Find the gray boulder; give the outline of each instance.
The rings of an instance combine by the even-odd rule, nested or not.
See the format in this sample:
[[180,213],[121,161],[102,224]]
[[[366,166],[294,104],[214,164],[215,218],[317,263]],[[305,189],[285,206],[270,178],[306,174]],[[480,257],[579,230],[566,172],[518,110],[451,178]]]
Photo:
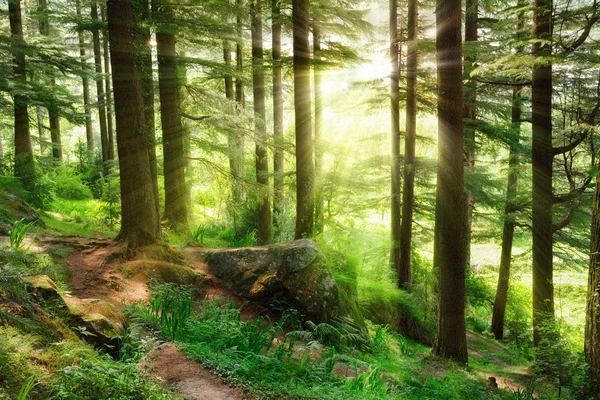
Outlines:
[[286,303],[304,315],[305,319],[318,323],[324,322],[333,323],[336,317],[351,316],[360,327],[364,325],[356,299],[356,288],[344,286],[344,293],[341,293],[340,287],[328,268],[325,258],[313,240],[304,239],[291,242],[259,247],[220,250],[208,252],[206,260],[210,273],[221,279],[225,288],[246,299],[258,302],[268,306],[278,301]]

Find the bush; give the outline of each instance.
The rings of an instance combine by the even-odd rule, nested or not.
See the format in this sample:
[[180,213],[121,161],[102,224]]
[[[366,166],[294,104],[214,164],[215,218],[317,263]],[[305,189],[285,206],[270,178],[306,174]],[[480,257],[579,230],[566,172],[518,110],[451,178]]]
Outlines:
[[57,180],[55,182],[55,191],[57,196],[65,199],[82,200],[90,199],[93,197],[90,189],[82,181],[80,177],[73,172],[70,174],[61,174],[57,176]]

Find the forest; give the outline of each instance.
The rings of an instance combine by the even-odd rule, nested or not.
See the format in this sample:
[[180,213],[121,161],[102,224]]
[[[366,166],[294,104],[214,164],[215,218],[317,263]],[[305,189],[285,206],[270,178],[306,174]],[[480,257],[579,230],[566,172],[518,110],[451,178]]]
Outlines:
[[54,399],[600,399],[600,153],[600,0],[0,0],[0,399]]

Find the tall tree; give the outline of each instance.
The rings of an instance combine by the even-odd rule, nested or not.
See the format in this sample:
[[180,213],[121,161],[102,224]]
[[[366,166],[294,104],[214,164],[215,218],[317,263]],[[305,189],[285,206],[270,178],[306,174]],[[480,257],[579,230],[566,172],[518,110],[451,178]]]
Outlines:
[[[397,0],[390,0],[389,5],[390,45],[390,61],[391,65],[390,80],[390,98],[391,120],[391,153],[392,157],[391,172],[391,236],[392,244],[390,256],[390,262],[393,268],[400,274],[400,255],[401,211],[401,180],[400,133],[399,90],[400,66],[398,28],[398,7]],[[405,278],[399,276],[399,282]]]
[[[86,138],[88,150],[93,151],[94,149],[94,140],[92,122],[89,88],[89,80],[86,73],[87,69],[86,54],[86,46],[84,36],[84,32],[82,28],[78,28],[78,35],[79,49],[83,72],[82,80],[84,108],[85,116]],[[75,0],[76,10],[77,16],[80,21],[82,18],[81,0]]]
[[599,393],[600,389],[600,268],[598,267],[600,264],[600,173],[596,178],[596,185],[592,216],[590,260],[588,276],[588,288],[586,306],[585,347],[585,351],[586,361],[589,366],[593,393]]
[[22,182],[25,188],[29,190],[33,188],[34,170],[34,163],[30,132],[28,113],[28,101],[26,96],[22,94],[27,83],[27,69],[25,51],[25,43],[23,35],[23,29],[21,9],[21,0],[9,0],[8,6],[11,35],[13,41],[12,52],[14,64],[13,69],[15,80],[21,87],[13,94],[14,116],[14,132],[15,158],[14,173]]
[[534,347],[538,346],[543,336],[540,326],[554,316],[553,261],[552,236],[553,232],[551,208],[553,203],[552,182],[553,155],[552,142],[552,62],[550,58],[552,51],[551,45],[552,39],[552,16],[553,0],[533,0],[533,44],[532,53],[536,61],[532,67],[532,173],[533,188],[532,209],[533,267],[533,307]]
[[[110,69],[109,42],[107,31],[103,30],[103,48],[104,60],[105,84],[106,115],[107,121],[108,147],[108,160],[114,160],[114,136],[113,119],[111,86]],[[106,25],[106,12],[105,5],[101,5],[101,16],[103,24]]]
[[163,143],[165,203],[164,219],[168,221],[169,226],[177,231],[187,233],[189,232],[187,202],[187,192],[185,182],[185,172],[186,160],[184,156],[183,137],[183,127],[181,117],[181,99],[180,99],[175,35],[172,29],[174,16],[172,6],[169,0],[153,0],[152,5],[154,13],[159,16],[160,22],[157,27],[156,32],[160,104]]
[[417,43],[418,21],[418,0],[410,0],[408,4],[408,33],[407,80],[406,117],[406,133],[403,176],[404,180],[401,227],[400,232],[400,257],[398,269],[398,286],[403,286],[411,282],[411,258],[412,236],[412,225],[414,202],[415,154],[416,142],[417,96],[416,90],[417,86],[418,51]]
[[314,193],[314,172],[312,126],[311,115],[310,64],[309,29],[309,0],[292,0],[293,41],[294,96],[295,102],[296,152],[296,217],[295,238],[311,237],[313,233]]
[[[503,337],[504,327],[505,313],[508,295],[514,231],[515,231],[515,199],[517,195],[519,155],[517,148],[519,135],[520,136],[522,113],[522,87],[515,87],[513,90],[511,116],[511,125],[513,130],[517,135],[517,143],[510,146],[509,153],[509,164],[502,241],[501,256],[498,283],[492,314],[491,331],[496,339],[500,341]],[[523,14],[524,0],[519,0],[518,7],[519,8],[516,20],[515,28],[518,36],[522,32],[524,27]],[[519,55],[524,51],[521,45],[516,50]]]
[[[47,106],[49,117],[50,130],[52,147],[52,154],[54,159],[61,160],[63,156],[61,141],[60,120],[59,108],[54,100],[51,98]],[[39,24],[39,28],[40,34],[46,37],[50,35],[50,27],[48,13],[49,12],[48,7],[47,0],[38,0]],[[50,77],[50,86],[52,91],[54,92],[56,84],[54,77]],[[40,127],[40,131],[44,130]]]
[[120,170],[121,208],[122,219],[120,232],[117,239],[129,249],[158,242],[161,236],[160,215],[155,205],[158,201],[158,194],[156,176],[152,171],[155,160],[151,155],[154,151],[154,146],[149,140],[148,126],[145,111],[142,66],[140,62],[146,45],[140,32],[136,0],[107,0],[108,29],[111,46],[111,64],[113,73],[114,95],[117,131],[117,144]]
[[[465,45],[469,45],[468,49],[468,53],[464,58],[464,72],[466,83],[464,87],[463,117],[471,122],[476,119],[477,82],[471,78],[471,74],[475,67],[476,59],[474,52],[473,44],[478,40],[478,0],[466,0],[465,23]],[[475,171],[475,129],[468,123],[464,128],[464,132],[466,171],[471,178]],[[470,254],[473,214],[475,203],[475,199],[472,190],[466,190],[466,244],[465,248],[466,254],[466,266],[470,267]]]
[[[239,132],[232,132],[232,138],[230,150],[231,157],[230,160],[230,168],[235,181],[233,185],[233,199],[235,204],[241,204],[244,197],[244,188],[242,182],[245,176],[245,164],[244,166],[245,141],[243,133]],[[236,52],[236,57],[237,77],[235,83],[235,100],[241,111],[245,106],[245,94],[243,76],[244,67],[243,52],[243,31],[242,14],[245,9],[243,0],[236,0],[236,29],[237,33]]]
[[[137,33],[140,37],[143,44],[140,50],[141,59],[142,87],[144,106],[144,111],[147,139],[149,144],[148,149],[149,153],[151,173],[153,177],[151,181],[154,186],[154,190],[158,193],[156,152],[155,149],[156,140],[155,127],[155,108],[153,70],[152,49],[152,44],[150,26],[150,4],[149,0],[137,0],[136,4],[140,17],[140,22]],[[157,196],[154,200],[155,212],[160,215],[160,206],[159,199]]]
[[104,176],[109,174],[108,162],[109,158],[109,149],[107,123],[104,88],[105,89],[102,66],[103,63],[101,51],[100,37],[101,21],[99,20],[97,3],[94,0],[91,5],[92,35],[95,68],[96,76],[95,78],[96,82],[97,102],[100,131],[101,145]]
[[320,64],[321,52],[321,42],[322,38],[320,22],[315,15],[313,18],[313,66],[314,70],[313,74],[314,88],[314,140],[315,152],[314,156],[315,176],[315,188],[314,227],[315,234],[322,233],[324,228],[324,198],[322,188],[323,154],[323,91],[322,86],[323,76]]
[[281,17],[280,0],[272,0],[272,44],[273,78],[273,104],[274,150],[273,154],[274,160],[274,174],[273,223],[276,237],[280,235],[281,231],[280,225],[283,214],[284,188],[284,152],[283,147],[284,143],[283,106],[283,86],[281,50],[281,36],[282,30]]
[[438,155],[435,232],[434,259],[439,263],[435,267],[439,268],[439,295],[437,333],[433,349],[435,354],[466,363],[468,359],[464,311],[465,305],[465,223],[464,168],[463,159],[462,80],[461,0],[436,0],[436,50],[438,85]]
[[258,239],[260,244],[269,244],[271,240],[271,211],[269,191],[269,168],[267,146],[266,148],[267,137],[265,121],[266,120],[265,101],[265,89],[263,51],[262,18],[262,0],[250,0],[250,11],[252,22],[252,56],[253,78],[254,115],[256,134],[256,178],[259,186],[258,199]]

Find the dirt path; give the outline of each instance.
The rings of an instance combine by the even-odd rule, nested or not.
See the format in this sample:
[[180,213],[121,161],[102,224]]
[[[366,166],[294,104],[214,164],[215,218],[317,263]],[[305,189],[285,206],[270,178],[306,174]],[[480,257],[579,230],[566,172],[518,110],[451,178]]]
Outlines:
[[197,362],[189,359],[172,343],[168,343],[161,346],[154,351],[150,353],[145,361],[144,369],[159,378],[179,394],[190,400],[231,400],[252,399],[240,389],[226,385],[207,369]]
[[[45,235],[38,237],[37,243],[39,251],[57,248],[69,250],[70,254],[66,262],[70,270],[70,282],[73,295],[83,299],[93,298],[108,301],[119,310],[133,302],[147,300],[149,295],[148,280],[144,274],[129,275],[123,271],[122,266],[127,260],[123,259],[121,247],[113,241],[104,239],[92,239],[80,237],[59,237]],[[150,353],[141,365],[142,369],[157,377],[178,394],[187,399],[196,400],[235,400],[252,399],[240,389],[228,386],[198,362],[188,359],[173,343],[166,343]],[[197,271],[206,274],[206,298],[224,297],[231,298],[240,306],[242,300],[223,289],[220,281],[208,273],[201,249],[194,248],[185,250],[186,262]]]

